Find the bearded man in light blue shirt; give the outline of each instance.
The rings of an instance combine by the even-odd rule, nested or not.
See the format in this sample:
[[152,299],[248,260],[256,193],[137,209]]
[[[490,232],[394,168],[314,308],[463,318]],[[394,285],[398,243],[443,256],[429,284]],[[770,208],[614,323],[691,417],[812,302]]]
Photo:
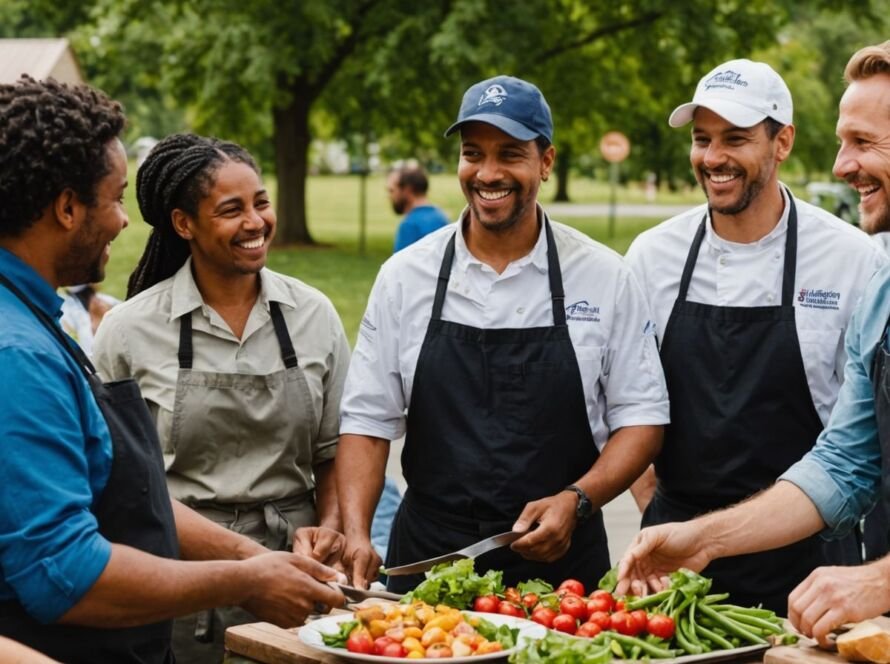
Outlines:
[[[890,346],[887,327],[890,322],[890,267],[886,267],[874,276],[850,322],[845,342],[848,357],[843,384],[830,419],[814,448],[780,477],[776,485],[756,497],[734,507],[681,524],[666,524],[641,531],[620,563],[618,592],[644,593],[647,586],[657,591],[665,585],[665,575],[682,566],[699,570],[716,558],[765,550],[789,544],[820,531],[828,538],[844,535],[880,500],[890,508]],[[858,50],[848,63],[844,75],[849,85],[840,103],[837,131],[840,145],[833,172],[859,191],[861,226],[870,233],[890,230],[890,41]],[[788,617],[796,628],[827,646],[829,633],[843,623],[873,617],[890,610],[890,555],[870,564],[852,567],[819,567],[789,595]]]

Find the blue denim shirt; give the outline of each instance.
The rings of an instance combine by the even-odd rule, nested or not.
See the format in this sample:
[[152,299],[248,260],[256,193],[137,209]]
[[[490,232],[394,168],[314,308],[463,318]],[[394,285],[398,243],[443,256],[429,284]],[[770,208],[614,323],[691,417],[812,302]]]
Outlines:
[[824,535],[830,538],[843,536],[873,507],[879,497],[881,474],[881,452],[876,422],[872,367],[876,348],[884,333],[890,316],[890,266],[885,266],[871,280],[850,321],[845,340],[845,346],[848,357],[844,372],[844,381],[827,425],[813,449],[779,478],[793,483],[806,493],[816,506],[828,528]]
[[398,227],[394,244],[394,253],[399,251],[419,240],[428,234],[448,224],[449,220],[443,211],[433,205],[417,206],[408,213]]
[[[55,621],[77,603],[103,571],[111,555],[111,544],[98,533],[97,521],[90,511],[108,481],[113,453],[109,430],[79,366],[13,293],[0,284],[0,486],[0,601],[17,599],[34,618],[45,623]],[[37,272],[6,250],[0,248],[0,271],[49,316],[59,318],[62,299]]]

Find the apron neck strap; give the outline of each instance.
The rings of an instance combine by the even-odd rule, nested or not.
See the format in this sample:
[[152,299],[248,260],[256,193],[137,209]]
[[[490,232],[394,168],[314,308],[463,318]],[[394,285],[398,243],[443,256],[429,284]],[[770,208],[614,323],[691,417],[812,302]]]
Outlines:
[[18,299],[22,301],[38,320],[59,342],[65,350],[79,365],[88,379],[96,374],[96,369],[81,348],[70,339],[47,313],[38,307],[16,286],[4,275],[0,274],[0,283],[13,293]]
[[[796,273],[797,235],[797,221],[796,208],[792,194],[786,190],[787,198],[790,206],[786,233],[781,305],[784,307],[793,306],[793,297]],[[677,300],[685,302],[692,275],[705,234],[708,217],[711,211],[709,210],[703,217],[692,242],[682,274]]]
[[[565,296],[558,254],[549,220],[545,214],[542,218],[547,242],[548,273],[550,288],[554,326],[566,326],[565,306]],[[454,259],[456,236],[462,230],[458,227],[447,243],[440,267],[432,312],[432,320],[440,320]]]
[[[273,301],[270,304],[270,312],[271,318],[280,349],[282,359],[287,369],[298,367],[298,359],[295,352],[284,317],[277,302]],[[192,311],[180,317],[180,335],[178,352],[179,368],[184,369],[191,369],[193,365],[192,322]]]

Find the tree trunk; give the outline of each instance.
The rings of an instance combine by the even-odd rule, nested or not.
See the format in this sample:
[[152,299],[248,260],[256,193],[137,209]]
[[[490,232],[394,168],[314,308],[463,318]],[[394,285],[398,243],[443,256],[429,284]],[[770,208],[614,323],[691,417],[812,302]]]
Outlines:
[[309,115],[312,97],[296,87],[292,92],[292,98],[288,106],[274,109],[274,140],[277,183],[277,223],[276,244],[315,244],[308,228],[306,210],[306,188],[310,142]]
[[553,202],[569,202],[568,189],[569,170],[570,168],[572,151],[570,143],[561,144],[557,157],[555,167],[556,183],[557,187]]

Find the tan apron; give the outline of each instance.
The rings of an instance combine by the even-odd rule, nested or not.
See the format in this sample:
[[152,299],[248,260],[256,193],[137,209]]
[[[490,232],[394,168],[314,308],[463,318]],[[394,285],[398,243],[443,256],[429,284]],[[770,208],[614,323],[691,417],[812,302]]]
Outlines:
[[[174,457],[167,469],[167,482],[172,495],[216,523],[247,536],[274,550],[290,550],[295,528],[317,524],[312,473],[312,442],[318,434],[318,421],[305,375],[299,364],[278,302],[270,302],[270,312],[285,369],[264,375],[199,371],[193,370],[192,313],[180,318],[179,364],[171,432],[168,445]],[[184,662],[221,662],[225,627],[256,620],[240,608],[230,607],[187,616],[176,621],[173,643],[177,659]]]

